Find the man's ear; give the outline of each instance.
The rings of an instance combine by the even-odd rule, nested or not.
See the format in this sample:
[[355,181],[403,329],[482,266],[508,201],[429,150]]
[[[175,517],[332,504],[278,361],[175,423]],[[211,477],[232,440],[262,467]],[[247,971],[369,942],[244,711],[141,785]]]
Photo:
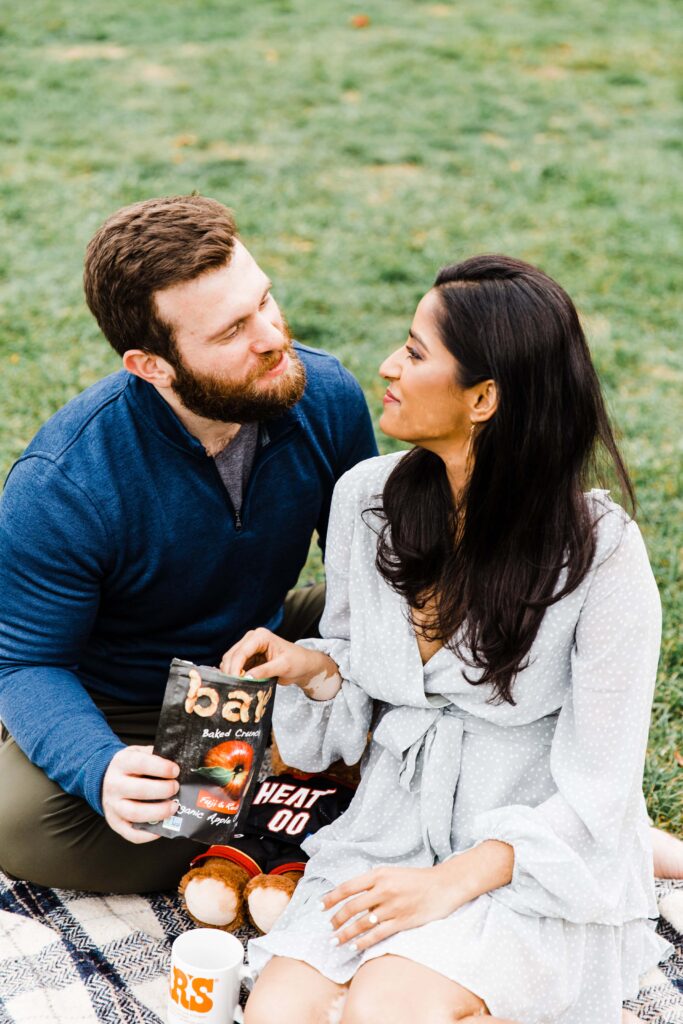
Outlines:
[[469,389],[470,397],[471,418],[473,423],[482,423],[488,421],[496,412],[498,405],[498,393],[496,384],[494,380],[489,379]]
[[132,349],[125,352],[123,356],[123,366],[127,371],[156,386],[166,388],[170,387],[175,378],[175,374],[172,367],[163,357],[145,352],[138,349]]

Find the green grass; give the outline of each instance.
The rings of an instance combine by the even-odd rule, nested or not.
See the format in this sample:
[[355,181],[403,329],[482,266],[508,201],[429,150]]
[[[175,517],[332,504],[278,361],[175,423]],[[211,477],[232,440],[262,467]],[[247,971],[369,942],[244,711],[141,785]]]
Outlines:
[[[440,264],[481,251],[503,251],[537,263],[562,282],[579,305],[639,492],[642,524],[663,599],[665,619],[661,666],[646,774],[647,799],[654,819],[683,831],[683,771],[674,754],[683,750],[683,651],[679,592],[683,563],[681,444],[683,364],[677,331],[680,308],[676,265],[681,246],[681,88],[676,66],[683,32],[675,0],[532,0],[485,5],[478,0],[436,4],[375,0],[360,7],[372,20],[364,30],[351,27],[354,5],[303,0],[177,0],[135,5],[118,0],[39,0],[23,5],[0,2],[0,367],[0,460],[5,471],[44,419],[81,389],[118,365],[84,306],[80,283],[83,249],[99,223],[118,206],[153,195],[199,190],[234,206],[245,241],[276,283],[276,294],[298,337],[338,353],[365,386],[374,416],[379,413],[382,387],[376,372],[382,357],[403,340],[415,305]],[[314,559],[305,574],[320,572]]]

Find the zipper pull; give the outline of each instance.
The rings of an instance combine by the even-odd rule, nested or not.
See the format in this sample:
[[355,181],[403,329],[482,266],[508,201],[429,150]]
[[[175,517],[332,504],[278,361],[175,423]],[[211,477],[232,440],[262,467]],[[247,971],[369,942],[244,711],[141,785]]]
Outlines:
[[240,532],[242,529],[242,521],[239,509],[235,509],[235,527],[237,532]]

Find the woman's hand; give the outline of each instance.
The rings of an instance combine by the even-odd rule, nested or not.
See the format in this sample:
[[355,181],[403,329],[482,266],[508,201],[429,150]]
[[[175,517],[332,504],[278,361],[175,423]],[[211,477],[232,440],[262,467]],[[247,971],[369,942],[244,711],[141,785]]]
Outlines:
[[276,677],[281,685],[299,685],[308,697],[315,700],[326,700],[334,696],[341,686],[337,663],[324,653],[310,650],[284,640],[264,627],[249,632],[223,655],[220,670],[229,675],[238,676],[257,668],[259,677]]
[[446,892],[437,866],[430,868],[412,868],[380,867],[343,883],[326,895],[322,902],[323,909],[333,909],[341,900],[348,900],[330,919],[334,930],[331,940],[335,945],[349,943],[351,949],[363,950],[394,934],[447,916],[468,900],[464,894],[460,895],[455,887]]
[[334,909],[342,900],[348,901],[332,915],[331,924],[334,932],[330,939],[336,944],[351,943],[351,949],[363,950],[400,931],[416,927],[448,916],[464,904],[482,894],[509,883],[512,877],[514,864],[514,848],[509,844],[496,840],[487,840],[431,868],[410,868],[380,867],[343,883],[326,895],[322,901],[322,909]]

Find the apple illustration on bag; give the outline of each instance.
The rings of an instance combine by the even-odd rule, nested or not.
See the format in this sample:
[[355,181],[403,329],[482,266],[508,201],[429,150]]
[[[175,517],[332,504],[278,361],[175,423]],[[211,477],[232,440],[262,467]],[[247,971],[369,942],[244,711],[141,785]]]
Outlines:
[[214,785],[218,787],[233,801],[239,802],[249,779],[254,757],[254,751],[250,744],[242,740],[231,740],[212,746],[204,756],[203,767],[192,769],[192,772],[210,780]]

